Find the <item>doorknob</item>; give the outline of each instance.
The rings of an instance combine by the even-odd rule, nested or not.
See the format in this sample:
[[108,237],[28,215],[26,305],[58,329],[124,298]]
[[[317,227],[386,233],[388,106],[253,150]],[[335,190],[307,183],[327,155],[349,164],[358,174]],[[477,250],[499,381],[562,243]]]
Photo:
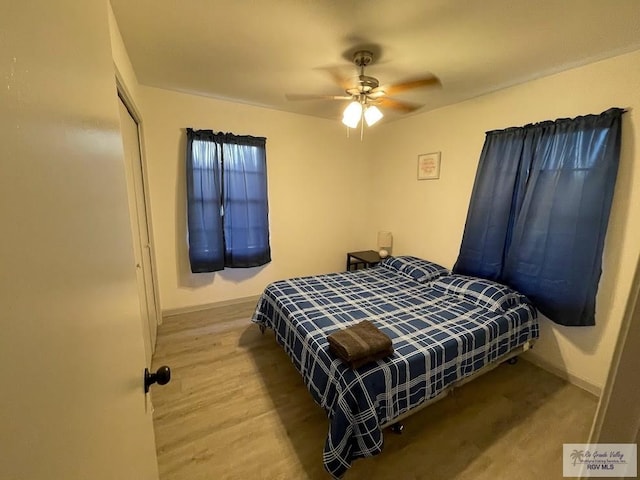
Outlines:
[[154,373],[149,372],[148,368],[145,368],[144,373],[144,390],[145,394],[148,393],[150,385],[157,383],[160,385],[165,385],[170,381],[171,377],[171,369],[167,366],[162,366]]

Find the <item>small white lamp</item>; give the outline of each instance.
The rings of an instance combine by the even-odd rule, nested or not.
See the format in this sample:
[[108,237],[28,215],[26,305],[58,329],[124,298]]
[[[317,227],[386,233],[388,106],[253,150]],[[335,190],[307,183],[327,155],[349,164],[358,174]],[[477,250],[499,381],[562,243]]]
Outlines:
[[389,250],[392,246],[393,237],[391,232],[387,231],[379,231],[378,233],[377,242],[379,250],[378,254],[382,258],[386,258],[389,254]]

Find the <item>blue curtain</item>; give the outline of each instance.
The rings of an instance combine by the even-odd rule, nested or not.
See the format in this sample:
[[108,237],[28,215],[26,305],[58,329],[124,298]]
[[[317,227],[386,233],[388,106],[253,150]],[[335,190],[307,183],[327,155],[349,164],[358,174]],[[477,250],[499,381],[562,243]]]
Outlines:
[[600,114],[546,122],[498,131],[488,132],[478,168],[459,256],[454,268],[454,272],[493,279],[513,287],[529,297],[543,314],[559,324],[574,326],[595,325],[595,299],[601,271],[602,254],[620,155],[622,109],[614,108]]
[[267,188],[265,142],[264,138],[228,136],[223,149],[223,190],[225,254],[225,265],[236,268],[258,266],[270,262]]
[[506,239],[511,235],[513,199],[516,198],[517,182],[521,167],[523,144],[525,134],[522,128],[512,128],[501,132],[489,132],[482,151],[472,193],[472,198],[469,208],[460,253],[455,267],[458,272],[498,281],[500,280],[506,251]]
[[240,136],[227,133],[215,133],[209,130],[196,131],[188,128],[186,156],[188,211],[189,255],[192,273],[220,271],[225,268],[245,268],[263,265],[271,261],[269,238],[266,162],[266,139],[262,137]]

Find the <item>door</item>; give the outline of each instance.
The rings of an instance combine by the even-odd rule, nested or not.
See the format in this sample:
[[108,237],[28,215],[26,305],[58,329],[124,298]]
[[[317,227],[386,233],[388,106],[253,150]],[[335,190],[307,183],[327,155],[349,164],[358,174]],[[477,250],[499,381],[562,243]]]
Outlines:
[[144,351],[120,127],[108,25],[108,4],[102,0],[35,0],[28,2],[4,2],[0,10],[0,74],[3,84],[0,94],[0,148],[1,155],[0,222],[0,365],[2,369],[0,392],[0,478],[15,480],[158,480],[151,412],[143,392]]
[[150,367],[157,335],[158,315],[154,277],[152,267],[151,242],[145,193],[138,124],[121,98],[119,97],[119,111],[123,143],[129,201],[129,209],[131,221],[138,290],[143,327],[147,365]]

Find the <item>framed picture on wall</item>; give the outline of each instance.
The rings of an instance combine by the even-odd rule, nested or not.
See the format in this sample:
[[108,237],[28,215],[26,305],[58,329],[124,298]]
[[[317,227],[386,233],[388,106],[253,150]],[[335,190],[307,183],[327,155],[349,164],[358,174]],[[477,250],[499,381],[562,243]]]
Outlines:
[[441,152],[430,153],[418,155],[418,168],[417,179],[420,180],[439,179],[440,174]]

